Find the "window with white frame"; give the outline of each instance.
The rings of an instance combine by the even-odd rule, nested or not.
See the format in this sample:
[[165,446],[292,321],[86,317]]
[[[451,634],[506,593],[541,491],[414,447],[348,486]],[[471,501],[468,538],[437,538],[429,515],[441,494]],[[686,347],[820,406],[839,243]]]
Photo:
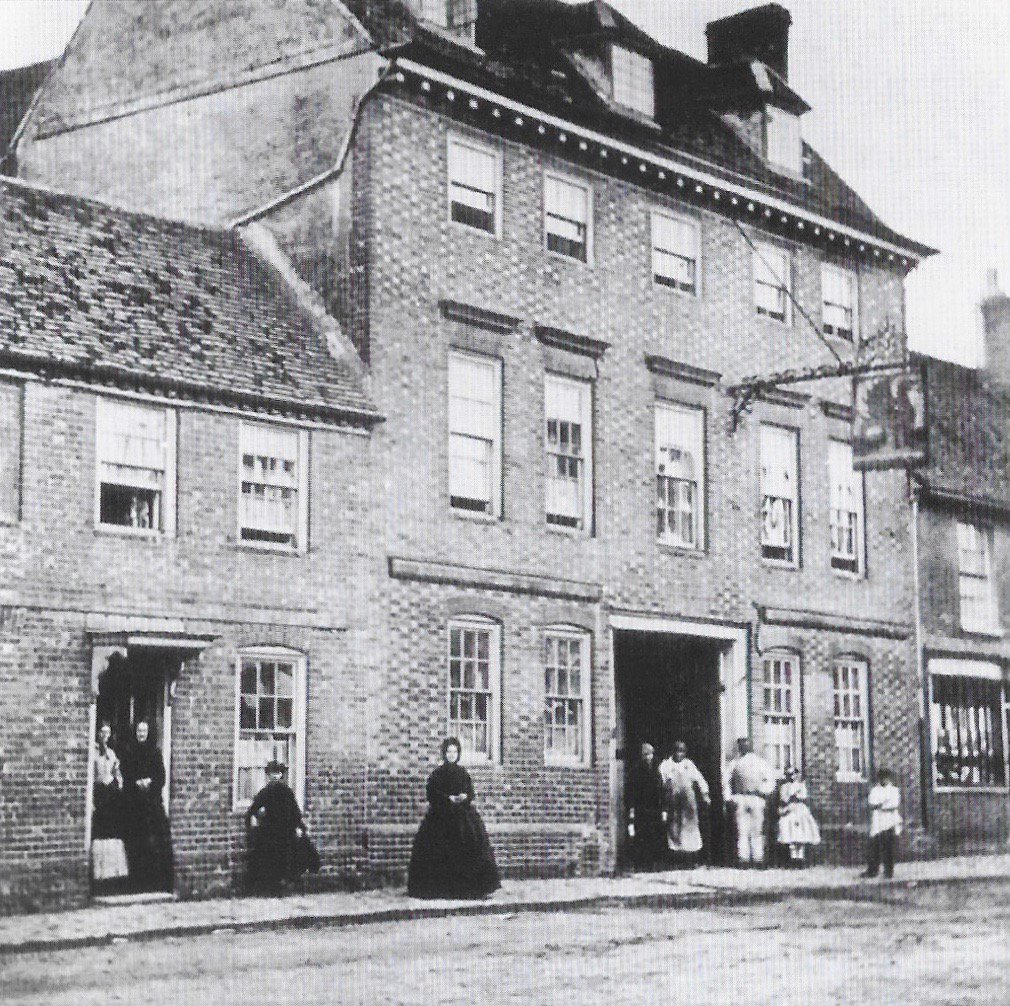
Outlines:
[[858,336],[858,286],[856,274],[850,270],[827,263],[822,263],[822,326],[824,332],[853,342]]
[[652,61],[643,55],[614,44],[611,48],[611,58],[614,102],[639,112],[650,118],[654,117],[655,106],[654,70]]
[[237,663],[237,718],[234,801],[236,809],[243,809],[266,782],[266,765],[273,759],[287,767],[287,781],[302,804],[304,800],[304,762],[305,742],[304,719],[305,659],[303,655],[284,650],[247,651],[239,655]]
[[766,157],[769,163],[795,175],[802,175],[802,134],[799,116],[778,107],[769,105],[766,109],[765,121],[766,137]]
[[175,481],[176,415],[174,410],[131,402],[98,398],[97,403],[97,518],[100,526],[122,528],[151,533],[175,533]]
[[579,529],[590,529],[592,516],[592,432],[591,413],[592,405],[591,382],[549,374],[545,377],[546,518],[548,523]]
[[697,294],[699,289],[700,247],[700,222],[654,210],[651,216],[652,250],[652,265],[654,282],[686,293]]
[[547,630],[544,640],[545,734],[545,759],[548,763],[583,764],[588,763],[589,729],[589,693],[590,675],[589,638],[587,633],[559,628]]
[[761,548],[763,558],[798,566],[799,493],[798,482],[798,431],[763,423],[760,428],[761,503]]
[[838,779],[851,781],[865,779],[868,773],[867,724],[868,712],[868,670],[865,662],[852,658],[843,657],[835,660],[832,667],[833,685],[833,713],[836,755],[836,773]]
[[962,629],[969,632],[994,633],[999,629],[996,597],[991,565],[992,535],[991,529],[968,523],[957,522],[956,529],[959,566],[959,577],[960,621]]
[[502,498],[501,485],[502,408],[501,399],[501,362],[497,359],[454,351],[449,354],[448,377],[449,460],[449,487],[450,505],[453,509],[496,516],[500,515]]
[[244,420],[240,425],[240,477],[239,516],[241,541],[296,550],[304,550],[308,523],[307,458],[308,433]]
[[1007,717],[1010,712],[1000,664],[980,661],[935,658],[929,660],[930,702],[934,785],[941,788],[1005,788],[1007,784]]
[[758,314],[783,322],[787,324],[790,316],[791,273],[791,258],[788,251],[778,246],[762,242],[755,244],[753,257],[754,269],[754,286],[755,306]]
[[494,759],[497,744],[500,667],[500,634],[498,625],[489,620],[473,617],[450,621],[448,629],[448,688],[449,694],[448,733],[461,741],[463,758],[473,761],[489,761]]
[[546,246],[549,251],[588,263],[591,257],[592,227],[591,189],[588,184],[550,173],[544,173],[544,221]]
[[858,574],[862,572],[864,551],[864,483],[862,473],[854,470],[850,444],[832,440],[829,444],[828,455],[829,485],[829,522],[832,569]]
[[779,773],[791,766],[801,767],[800,679],[798,658],[791,653],[767,654],[762,661],[762,708],[765,757]]
[[502,169],[501,152],[473,141],[450,135],[448,139],[448,189],[451,219],[457,223],[496,235],[500,233],[501,215]]
[[699,408],[662,402],[655,405],[655,451],[657,502],[657,533],[660,541],[683,548],[700,549],[704,547],[705,466],[704,457],[704,411]]

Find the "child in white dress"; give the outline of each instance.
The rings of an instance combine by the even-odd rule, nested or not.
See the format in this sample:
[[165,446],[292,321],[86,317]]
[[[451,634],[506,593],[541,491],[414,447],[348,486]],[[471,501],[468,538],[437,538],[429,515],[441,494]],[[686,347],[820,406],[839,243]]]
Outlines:
[[791,767],[786,770],[786,778],[779,790],[777,842],[789,849],[789,864],[795,866],[804,866],[806,862],[806,846],[820,844],[821,839],[818,825],[806,804],[808,793],[805,782],[801,779],[799,769],[795,767]]

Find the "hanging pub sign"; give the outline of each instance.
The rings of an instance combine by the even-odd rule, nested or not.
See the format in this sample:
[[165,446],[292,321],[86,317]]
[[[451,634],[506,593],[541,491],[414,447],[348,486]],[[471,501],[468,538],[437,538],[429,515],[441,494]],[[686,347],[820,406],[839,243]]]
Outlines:
[[923,464],[926,459],[927,437],[925,392],[921,370],[897,365],[892,368],[878,369],[853,377],[852,443],[853,467],[857,470],[907,468]]

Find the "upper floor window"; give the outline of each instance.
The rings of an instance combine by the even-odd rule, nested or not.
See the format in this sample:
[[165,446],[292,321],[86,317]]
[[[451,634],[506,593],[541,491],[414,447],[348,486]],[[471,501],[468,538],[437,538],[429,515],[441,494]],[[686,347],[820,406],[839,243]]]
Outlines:
[[305,661],[303,656],[289,651],[268,649],[260,651],[247,651],[238,657],[238,727],[236,739],[234,803],[235,809],[244,809],[266,782],[265,766],[273,759],[287,767],[288,782],[304,807],[304,767],[305,735],[304,718]]
[[501,193],[502,187],[501,152],[467,139],[451,135],[448,140],[448,189],[451,220],[479,230],[498,235],[501,228]]
[[766,424],[761,424],[760,429],[761,502],[761,549],[764,558],[798,566],[799,493],[798,488],[798,431]]
[[500,641],[499,626],[489,620],[475,617],[452,620],[448,628],[448,677],[449,699],[448,733],[461,741],[463,758],[472,761],[490,761],[494,759],[497,743],[500,676]]
[[97,476],[96,505],[98,525],[151,533],[175,533],[175,487],[176,415],[174,410],[130,402],[98,398],[97,403]]
[[787,323],[790,317],[791,273],[791,258],[788,251],[778,246],[761,242],[755,245],[754,254],[754,288],[756,313]]
[[929,661],[931,730],[933,748],[934,784],[938,787],[978,788],[1007,787],[1007,756],[1003,721],[1010,710],[999,664],[980,661],[933,658]]
[[868,765],[867,748],[868,678],[867,666],[864,662],[850,658],[838,658],[833,665],[833,712],[836,754],[836,774],[838,779],[845,781],[860,780],[866,778]]
[[971,632],[993,633],[999,630],[998,615],[991,563],[992,539],[991,529],[958,521],[956,528],[959,565],[960,620],[962,629]]
[[240,496],[239,515],[240,537],[242,541],[296,550],[305,549],[308,522],[307,459],[307,432],[256,423],[242,422],[240,426]]
[[614,101],[651,118],[655,115],[655,103],[654,74],[652,61],[638,53],[614,44],[611,48],[612,73]]
[[502,423],[501,388],[501,363],[497,359],[453,351],[449,355],[448,378],[449,485],[450,505],[455,509],[497,516],[501,513],[501,445]]
[[856,339],[858,333],[857,278],[854,272],[827,263],[822,263],[822,323],[824,332],[852,341]]
[[838,441],[829,441],[828,464],[830,484],[829,520],[832,568],[843,571],[857,574],[862,572],[864,549],[864,485],[862,473],[853,469],[851,445]]
[[704,413],[702,409],[657,402],[655,409],[655,454],[657,493],[657,533],[661,541],[684,548],[701,549],[704,545]]
[[590,670],[588,633],[553,629],[546,632],[544,644],[545,720],[545,761],[550,764],[584,764],[588,762],[589,736],[589,692]]
[[587,381],[547,374],[545,381],[546,516],[548,523],[582,529],[591,528],[592,502],[592,465],[591,384]]
[[769,105],[766,109],[765,118],[765,151],[767,160],[773,165],[795,175],[802,175],[802,137],[800,121],[798,116],[778,107]]
[[699,287],[700,241],[700,222],[654,210],[651,216],[652,248],[652,268],[655,282],[686,293],[697,294]]
[[798,767],[802,765],[801,752],[800,683],[798,658],[791,654],[783,653],[766,655],[762,663],[762,705],[764,748],[767,759],[779,773],[792,766]]
[[546,247],[550,251],[588,263],[591,259],[592,235],[592,208],[591,189],[588,184],[548,173],[544,177],[544,219]]
[[21,453],[22,441],[22,405],[23,385],[0,380],[0,524],[12,524],[18,522],[20,515]]

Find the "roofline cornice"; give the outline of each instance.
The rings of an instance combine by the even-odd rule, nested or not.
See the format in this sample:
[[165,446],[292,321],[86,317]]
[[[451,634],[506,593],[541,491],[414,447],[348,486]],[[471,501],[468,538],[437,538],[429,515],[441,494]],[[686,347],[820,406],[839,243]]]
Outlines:
[[402,56],[396,60],[397,72],[392,79],[405,84],[407,73],[422,80],[422,90],[431,91],[432,85],[440,85],[448,102],[456,101],[457,93],[468,95],[472,108],[481,101],[488,103],[495,118],[500,119],[504,110],[514,114],[514,125],[523,126],[529,119],[543,136],[550,127],[561,144],[574,140],[576,148],[586,152],[590,143],[599,148],[601,160],[614,152],[624,165],[633,159],[644,177],[668,183],[673,193],[692,185],[696,195],[709,195],[714,209],[731,213],[735,210],[745,219],[772,221],[795,228],[799,240],[823,239],[825,246],[852,254],[859,253],[911,268],[936,251],[913,242],[906,246],[889,241],[826,217],[744,184],[723,179],[714,174],[670,157],[665,157],[528,105]]
[[337,426],[371,428],[384,421],[384,416],[372,410],[305,402],[274,395],[260,394],[202,384],[198,382],[134,371],[123,367],[21,352],[3,346],[0,350],[0,369],[26,373],[42,379],[69,379],[100,388],[154,394],[170,399],[175,398],[198,404],[203,403],[241,409],[262,414],[279,415],[293,419],[314,419]]

